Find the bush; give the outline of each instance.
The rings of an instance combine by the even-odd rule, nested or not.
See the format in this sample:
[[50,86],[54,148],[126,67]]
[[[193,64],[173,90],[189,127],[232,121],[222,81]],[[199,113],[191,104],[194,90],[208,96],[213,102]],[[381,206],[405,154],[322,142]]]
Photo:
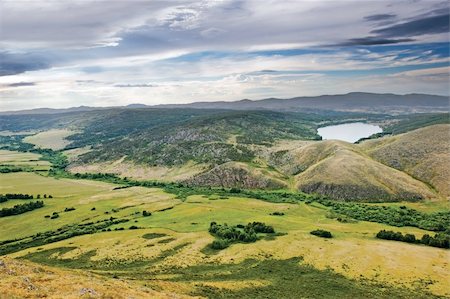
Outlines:
[[[240,242],[247,243],[255,242],[259,239],[256,233],[263,233],[270,234],[275,233],[274,228],[263,223],[259,222],[248,223],[245,227],[244,225],[229,226],[226,224],[220,225],[215,222],[211,222],[209,232],[218,238],[217,240],[225,241],[227,244],[226,248],[232,243]],[[220,245],[216,244],[217,249],[219,249]]]
[[331,232],[319,229],[316,230],[312,231],[311,230],[310,234],[320,237],[325,238],[332,238],[332,236]]
[[269,215],[278,216],[282,216],[285,214],[282,212],[274,212]]
[[228,241],[223,239],[215,239],[210,245],[211,248],[217,250],[225,249],[226,248],[230,245]]
[[142,213],[143,217],[147,217],[152,215],[152,213],[150,212],[148,212],[144,210]]

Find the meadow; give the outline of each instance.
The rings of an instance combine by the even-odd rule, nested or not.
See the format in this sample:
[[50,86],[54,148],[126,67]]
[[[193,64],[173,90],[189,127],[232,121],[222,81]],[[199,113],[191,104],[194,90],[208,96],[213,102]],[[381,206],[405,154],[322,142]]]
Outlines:
[[[375,298],[408,298],[412,291],[420,298],[432,296],[426,292],[449,297],[446,282],[449,278],[449,251],[420,245],[375,239],[376,233],[382,229],[393,230],[420,236],[431,232],[411,227],[395,227],[378,223],[359,221],[344,223],[328,217],[329,209],[319,203],[274,203],[240,196],[192,195],[183,200],[159,188],[133,187],[124,188],[115,184],[89,180],[48,177],[28,172],[1,174],[0,193],[52,194],[53,198],[42,199],[45,204],[42,208],[19,215],[0,218],[0,241],[24,238],[48,231],[54,231],[67,225],[95,223],[113,217],[130,221],[111,225],[108,229],[10,253],[9,257],[27,260],[51,267],[79,269],[104,276],[108,279],[126,279],[155,290],[210,297],[243,298],[274,296],[282,291],[298,295],[313,296],[319,290],[325,298],[341,294],[342,298],[361,297],[368,291]],[[207,232],[211,221],[235,225],[258,221],[273,226],[277,234],[249,244],[238,243],[219,251],[208,248],[214,237]],[[330,230],[335,238],[324,239],[309,234],[314,229]],[[44,218],[55,212],[60,213],[57,219]],[[12,200],[1,204],[0,208],[17,203]],[[151,216],[143,217],[143,210],[150,212]],[[76,210],[63,211],[72,207]],[[314,282],[316,287],[308,287]]]
[[50,169],[51,164],[47,161],[40,160],[41,156],[42,155],[28,152],[20,152],[5,150],[0,150],[0,167],[11,166],[19,167],[32,170],[40,171],[45,171]]
[[[379,231],[401,232],[404,236],[412,234],[418,239],[427,234],[433,236],[438,233],[448,238],[450,219],[449,203],[430,186],[396,170],[385,171],[387,167],[369,158],[365,144],[381,142],[375,139],[356,146],[339,142],[305,141],[304,133],[314,140],[314,128],[305,123],[289,124],[290,117],[283,120],[277,130],[287,130],[293,139],[275,140],[276,132],[260,136],[262,140],[246,140],[258,136],[257,132],[242,134],[241,129],[247,122],[246,114],[232,112],[215,122],[199,117],[186,130],[182,122],[177,130],[159,128],[159,136],[145,137],[156,145],[166,138],[178,148],[189,150],[191,146],[200,149],[200,160],[193,159],[188,150],[181,156],[180,165],[147,163],[147,169],[117,150],[118,160],[81,163],[79,157],[115,147],[114,142],[119,142],[123,148],[130,149],[137,143],[139,151],[148,148],[140,135],[128,145],[117,139],[126,129],[99,121],[88,122],[89,129],[69,136],[70,130],[46,130],[32,136],[2,136],[0,156],[0,194],[9,194],[0,205],[1,211],[20,210],[16,215],[2,213],[0,220],[0,292],[8,297],[52,297],[53,290],[68,298],[83,296],[118,297],[121,288],[135,297],[164,298],[180,297],[239,298],[427,298],[450,297],[447,284],[450,278],[450,250],[441,248],[377,238]],[[357,157],[364,160],[357,165],[346,163],[332,166],[330,172],[338,179],[371,178],[363,175],[370,165],[397,189],[398,185],[387,174],[401,176],[407,183],[395,202],[380,202],[381,196],[371,203],[351,196],[355,190],[351,190],[340,200],[334,200],[326,195],[299,191],[295,178],[307,172],[302,167],[324,165],[341,157],[346,152],[352,161]],[[151,120],[145,112],[116,113],[122,124],[129,113],[141,119],[138,126],[159,125],[164,117]],[[208,185],[212,178],[235,178],[238,173],[237,181],[245,180],[249,185]],[[259,181],[268,183],[267,178],[286,180],[286,186],[271,190],[255,187]],[[210,229],[215,222],[219,228],[232,228],[248,234],[241,239],[232,239],[226,229],[219,234]],[[250,118],[262,124],[267,120],[279,121],[279,114],[253,113]],[[384,138],[376,149],[382,149],[389,141],[404,142],[415,136],[407,134]],[[215,167],[202,163],[211,155],[232,160]],[[406,201],[415,187],[424,189],[429,196]],[[252,231],[249,224],[255,222],[274,229],[274,233]],[[333,238],[323,238],[310,233],[317,230],[330,232]],[[201,143],[176,143],[189,137],[201,139]],[[102,140],[89,141],[95,134],[111,140],[99,146]],[[238,156],[220,147],[220,142],[240,152]],[[158,148],[161,158],[169,159],[172,153]],[[36,201],[44,202],[29,209],[20,207]],[[205,175],[189,181],[186,177],[200,172]],[[187,111],[182,119],[196,116],[197,111]],[[368,190],[367,182],[363,182],[361,190]],[[57,117],[71,123],[78,120]],[[378,174],[372,178],[378,183],[380,178]],[[448,127],[439,126],[441,134]],[[234,132],[226,131],[231,123]],[[29,123],[25,121],[23,129],[28,129]]]

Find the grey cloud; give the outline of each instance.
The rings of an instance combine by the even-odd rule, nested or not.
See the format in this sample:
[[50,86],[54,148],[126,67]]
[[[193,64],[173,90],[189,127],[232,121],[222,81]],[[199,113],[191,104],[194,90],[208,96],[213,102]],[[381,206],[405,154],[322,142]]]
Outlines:
[[371,22],[375,22],[382,21],[391,20],[395,18],[397,16],[394,14],[376,14],[374,15],[365,16],[364,19],[365,20]]
[[23,53],[16,53],[0,52],[0,76],[5,76],[18,74],[23,73],[27,71],[31,71],[45,69],[50,67],[50,64],[45,57],[40,56],[35,54]]
[[2,3],[2,43],[15,44],[19,43],[27,45],[68,47],[77,48],[97,46],[111,42],[111,38],[117,31],[134,23],[141,24],[147,19],[152,19],[159,10],[187,2],[178,0],[168,1],[158,0],[154,1],[63,1],[40,4],[40,1],[9,1]]
[[341,46],[363,46],[382,45],[396,44],[398,43],[411,42],[415,40],[413,39],[389,39],[374,37],[366,37],[362,38],[354,38],[349,40],[342,43],[336,44],[334,45]]
[[16,87],[29,86],[33,86],[37,85],[33,82],[16,82],[18,83],[13,83],[6,85],[9,87]]
[[117,84],[113,86],[115,87],[126,88],[145,88],[158,87],[158,85],[150,84]]
[[450,18],[448,13],[446,14],[440,15],[423,18],[414,20],[407,22],[394,25],[379,29],[373,30],[372,29],[371,33],[384,37],[413,37],[428,34],[435,34],[444,33],[449,31],[449,26]]

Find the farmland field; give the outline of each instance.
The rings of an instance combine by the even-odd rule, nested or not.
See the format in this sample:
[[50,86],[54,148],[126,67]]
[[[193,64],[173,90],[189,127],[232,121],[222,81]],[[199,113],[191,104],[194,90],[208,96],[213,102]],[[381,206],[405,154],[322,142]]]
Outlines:
[[33,153],[27,153],[12,151],[4,150],[0,150],[0,165],[24,167],[29,168],[35,170],[48,170],[51,164],[47,161],[40,160],[41,155]]

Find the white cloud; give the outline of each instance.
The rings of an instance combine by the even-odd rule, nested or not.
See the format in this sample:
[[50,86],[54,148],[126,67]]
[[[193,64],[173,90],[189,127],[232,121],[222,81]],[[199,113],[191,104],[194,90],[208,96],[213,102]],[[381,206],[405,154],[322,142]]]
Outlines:
[[[426,70],[412,70],[396,75],[370,75],[371,71],[385,68],[400,67],[423,68],[423,65],[448,63],[449,59],[431,49],[416,50],[411,46],[432,42],[448,42],[448,34],[431,34],[415,37],[409,48],[375,51],[369,47],[347,48],[328,46],[352,39],[368,37],[377,24],[363,20],[367,16],[386,13],[394,15],[393,22],[405,22],[433,9],[445,7],[442,1],[261,1],[257,0],[197,1],[178,0],[168,1],[96,1],[92,0],[62,1],[21,1],[5,0],[0,2],[1,38],[0,44],[7,52],[0,52],[0,67],[12,68],[8,76],[0,76],[0,110],[47,106],[116,105],[139,102],[151,104],[202,100],[237,100],[250,95],[255,98],[270,96],[286,97],[346,92],[360,90],[390,92],[403,92],[408,89],[415,92],[445,93],[447,86],[441,79],[446,74],[430,67]],[[366,75],[350,78],[329,72],[352,71],[368,71]],[[9,85],[19,82],[33,82],[31,86]],[[272,69],[279,72],[260,72]],[[293,51],[282,54],[275,51]],[[274,51],[266,54],[260,51]]]

